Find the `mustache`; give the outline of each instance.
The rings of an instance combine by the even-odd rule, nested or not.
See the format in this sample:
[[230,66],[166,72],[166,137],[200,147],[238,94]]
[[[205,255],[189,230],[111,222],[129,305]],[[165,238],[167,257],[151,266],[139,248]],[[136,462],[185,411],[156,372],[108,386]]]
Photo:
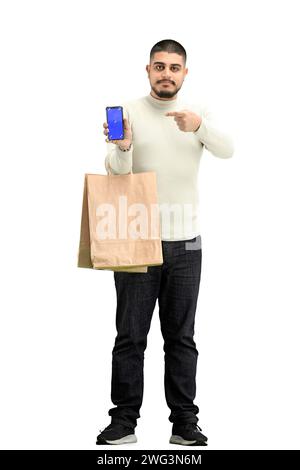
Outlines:
[[160,83],[168,83],[175,84],[171,81],[162,80],[162,81],[157,82]]

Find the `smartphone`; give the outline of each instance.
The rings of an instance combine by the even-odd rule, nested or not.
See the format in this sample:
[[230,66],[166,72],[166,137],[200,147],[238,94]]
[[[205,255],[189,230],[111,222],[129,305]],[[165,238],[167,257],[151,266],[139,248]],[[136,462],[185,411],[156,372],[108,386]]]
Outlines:
[[122,140],[124,139],[124,135],[123,112],[123,107],[121,106],[115,106],[113,107],[106,107],[106,113],[108,128],[109,129],[108,138],[110,140]]

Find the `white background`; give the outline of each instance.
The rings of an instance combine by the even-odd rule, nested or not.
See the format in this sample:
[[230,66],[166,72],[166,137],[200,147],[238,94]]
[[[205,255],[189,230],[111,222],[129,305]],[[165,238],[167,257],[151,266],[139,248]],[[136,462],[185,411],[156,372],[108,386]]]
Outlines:
[[[84,173],[93,172],[105,174],[104,162],[106,145],[101,126],[105,119],[105,107],[148,94],[150,89],[146,71],[151,47],[161,39],[174,38],[186,48],[188,73],[179,95],[207,104],[215,113],[222,128],[230,131],[235,143],[235,153],[233,159],[223,160],[204,150],[199,176],[202,247],[202,272],[195,329],[195,340],[199,351],[196,404],[200,407],[199,424],[208,438],[208,449],[299,449],[300,393],[299,370],[299,261],[299,86],[298,51],[299,37],[297,1],[153,1],[149,3],[128,1],[1,1],[0,20],[1,68],[1,275],[1,449],[100,449],[95,445],[96,435],[111,421],[107,413],[110,407],[111,353],[114,341],[116,298],[112,272],[76,268]],[[171,426],[163,388],[163,344],[156,305],[145,355],[145,386],[143,406],[136,430],[138,441],[131,449],[176,449],[169,442]]]

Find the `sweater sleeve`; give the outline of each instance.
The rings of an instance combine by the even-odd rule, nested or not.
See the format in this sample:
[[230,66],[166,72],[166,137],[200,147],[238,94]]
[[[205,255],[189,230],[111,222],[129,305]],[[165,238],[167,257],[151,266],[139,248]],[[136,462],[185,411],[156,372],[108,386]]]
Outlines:
[[233,156],[234,151],[234,147],[233,140],[227,132],[222,132],[218,127],[215,122],[214,117],[211,111],[209,111],[207,107],[204,107],[202,111],[199,113],[202,119],[201,125],[194,133],[198,139],[202,142],[206,149],[211,152],[214,156],[222,158],[229,158]]
[[[133,146],[133,142],[129,151],[121,151],[117,145],[111,142],[107,142],[107,154],[105,158],[105,168],[108,173],[117,174],[128,174],[132,169],[132,162]],[[131,122],[129,112],[125,105],[121,105],[123,106],[123,116],[128,119],[129,124],[131,127]]]

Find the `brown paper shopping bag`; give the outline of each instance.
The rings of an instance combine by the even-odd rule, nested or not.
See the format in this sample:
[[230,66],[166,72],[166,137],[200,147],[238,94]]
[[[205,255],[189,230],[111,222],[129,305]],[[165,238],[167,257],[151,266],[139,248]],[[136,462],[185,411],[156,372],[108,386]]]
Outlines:
[[163,262],[162,247],[160,235],[160,224],[157,197],[156,172],[132,173],[116,175],[85,174],[81,222],[80,239],[78,254],[78,267],[118,271],[137,272],[147,272],[147,266],[161,265]]

